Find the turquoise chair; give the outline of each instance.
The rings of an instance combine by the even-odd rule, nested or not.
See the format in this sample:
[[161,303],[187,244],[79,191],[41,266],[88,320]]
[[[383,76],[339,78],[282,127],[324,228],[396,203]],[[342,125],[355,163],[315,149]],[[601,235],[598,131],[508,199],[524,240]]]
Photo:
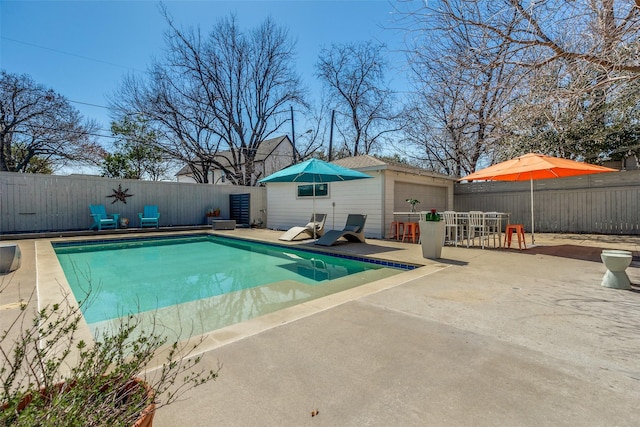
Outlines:
[[160,215],[158,212],[158,207],[155,205],[144,206],[143,213],[138,214],[140,221],[140,227],[142,228],[145,226],[155,226],[157,229],[159,226],[159,219]]
[[94,222],[89,229],[96,229],[99,231],[105,228],[111,228],[116,229],[117,227],[119,214],[107,215],[104,205],[89,205],[90,212]]

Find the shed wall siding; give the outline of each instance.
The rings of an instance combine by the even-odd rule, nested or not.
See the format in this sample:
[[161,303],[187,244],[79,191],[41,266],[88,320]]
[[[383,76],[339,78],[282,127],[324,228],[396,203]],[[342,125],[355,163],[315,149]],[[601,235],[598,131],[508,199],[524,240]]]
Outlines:
[[[371,238],[381,238],[383,229],[381,209],[382,205],[381,191],[382,176],[373,174],[371,179],[329,183],[329,197],[317,197],[315,201],[315,212],[327,214],[325,229],[343,229],[349,213],[368,214],[367,221],[365,227],[365,236]],[[267,187],[268,217],[267,227],[282,230],[286,230],[292,227],[306,224],[311,217],[313,209],[313,198],[297,198],[297,186],[304,183],[269,183]]]

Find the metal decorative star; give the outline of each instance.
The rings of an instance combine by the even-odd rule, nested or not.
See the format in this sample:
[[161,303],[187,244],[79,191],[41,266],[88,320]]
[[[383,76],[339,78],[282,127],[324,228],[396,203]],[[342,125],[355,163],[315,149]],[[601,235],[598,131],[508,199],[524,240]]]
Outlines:
[[106,197],[111,198],[114,200],[110,203],[113,204],[117,201],[121,201],[125,204],[127,203],[126,198],[129,197],[133,196],[133,194],[128,194],[126,193],[130,190],[128,188],[123,191],[120,184],[119,184],[117,190],[113,188],[113,194],[109,196]]

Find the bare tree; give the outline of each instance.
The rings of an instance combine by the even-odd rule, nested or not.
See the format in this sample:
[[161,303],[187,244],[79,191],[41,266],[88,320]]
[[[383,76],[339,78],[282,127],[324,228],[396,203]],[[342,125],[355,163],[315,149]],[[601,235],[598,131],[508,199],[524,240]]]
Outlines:
[[518,2],[510,1],[511,9],[526,23],[529,33],[518,32],[518,38],[510,38],[509,42],[527,54],[522,63],[529,72],[529,93],[520,100],[513,122],[508,123],[510,134],[505,140],[503,154],[517,154],[535,150],[563,157],[596,162],[604,158],[619,158],[638,153],[638,116],[640,64],[640,45],[637,36],[640,26],[640,7],[631,1],[593,0],[572,2],[540,2],[526,9]]
[[27,75],[8,74],[3,70],[0,74],[0,171],[26,172],[43,173],[72,162],[98,164],[104,154],[102,148],[94,141],[93,136],[98,126],[94,121],[83,121],[82,116],[69,102],[65,97],[35,82]]
[[174,158],[188,164],[196,181],[207,183],[209,172],[213,167],[221,169],[232,183],[242,185],[254,185],[261,177],[254,167],[254,160],[259,144],[277,132],[288,119],[289,105],[303,102],[299,78],[293,70],[294,44],[289,41],[287,31],[277,26],[268,18],[258,27],[246,33],[241,31],[234,16],[219,20],[205,37],[198,29],[179,29],[166,11],[161,9],[169,26],[166,38],[166,54],[162,61],[157,61],[149,72],[148,83],[128,76],[113,102],[113,107],[119,111],[142,112],[161,135],[161,148]]
[[343,136],[343,150],[350,155],[368,154],[376,150],[390,133],[399,130],[396,120],[398,115],[393,108],[393,94],[384,79],[386,63],[383,56],[383,45],[375,45],[371,42],[336,45],[322,49],[316,67],[318,77],[323,81],[334,109],[340,112],[336,119],[337,132]]
[[531,151],[539,151],[560,157],[584,160],[596,163],[606,158],[620,160],[626,156],[637,155],[640,149],[640,80],[621,81],[600,86],[596,89],[592,88],[593,83],[598,80],[600,73],[588,64],[572,64],[568,68],[557,63],[546,67],[533,74],[527,84],[530,90],[519,99],[509,120],[504,123],[506,134],[501,147],[502,157],[510,157]]
[[[434,36],[420,46],[413,64],[430,64],[417,73],[422,79],[420,111],[428,104],[439,107],[428,111],[440,111],[440,127],[429,121],[431,145],[427,147],[426,161],[447,173],[474,170],[480,158],[486,163],[531,151],[539,151],[565,157],[595,160],[625,151],[637,145],[637,116],[640,46],[637,37],[640,27],[638,2],[607,0],[572,1],[544,0],[522,2],[514,0],[442,0],[427,3],[418,10],[411,10],[402,16],[409,19],[412,39],[422,40],[420,30]],[[469,145],[468,137],[473,134],[490,145]],[[445,67],[440,75],[430,70]],[[442,104],[449,102],[449,109],[442,108]],[[462,111],[476,117],[475,121]],[[460,91],[460,85],[468,89]]]
[[[637,78],[640,73],[640,59],[637,35],[640,30],[640,0],[580,0],[576,1],[554,0],[521,1],[515,0],[487,0],[481,1],[463,0],[460,8],[448,8],[449,19],[482,29],[489,36],[502,38],[520,51],[521,65],[539,68],[556,60],[586,62],[596,66],[606,73],[613,73],[609,78]],[[472,8],[482,10],[482,15],[466,13]],[[515,14],[517,25],[514,30],[512,18]]]
[[[490,37],[482,30],[451,19],[452,10],[460,7],[459,2],[440,2],[438,9],[432,10],[424,6],[423,13],[413,12],[407,16],[412,19],[409,28],[412,33],[409,56],[415,92],[412,98],[412,106],[406,117],[404,153],[420,160],[429,168],[442,173],[457,176],[473,172],[481,161],[491,161],[502,137],[502,123],[509,113],[513,100],[518,94],[518,86],[521,76],[516,67],[508,62],[516,54],[499,37]],[[481,11],[470,7],[465,13],[479,15]]]

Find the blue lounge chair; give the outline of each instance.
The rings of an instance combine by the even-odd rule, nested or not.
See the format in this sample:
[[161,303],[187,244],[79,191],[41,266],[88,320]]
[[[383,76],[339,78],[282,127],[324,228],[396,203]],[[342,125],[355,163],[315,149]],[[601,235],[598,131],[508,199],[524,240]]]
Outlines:
[[138,214],[140,221],[140,227],[142,228],[146,226],[155,226],[157,229],[159,226],[159,219],[160,215],[158,212],[158,207],[155,205],[148,205],[144,206],[143,213]]
[[111,228],[116,229],[117,227],[119,214],[107,215],[104,205],[89,205],[90,212],[94,222],[89,229],[93,229],[95,228],[99,231],[105,228]]
[[315,243],[316,245],[329,246],[334,245],[341,237],[351,242],[358,242],[365,243],[364,230],[367,215],[353,214],[349,214],[347,220],[346,224],[343,230],[331,230],[327,232],[319,239]]

